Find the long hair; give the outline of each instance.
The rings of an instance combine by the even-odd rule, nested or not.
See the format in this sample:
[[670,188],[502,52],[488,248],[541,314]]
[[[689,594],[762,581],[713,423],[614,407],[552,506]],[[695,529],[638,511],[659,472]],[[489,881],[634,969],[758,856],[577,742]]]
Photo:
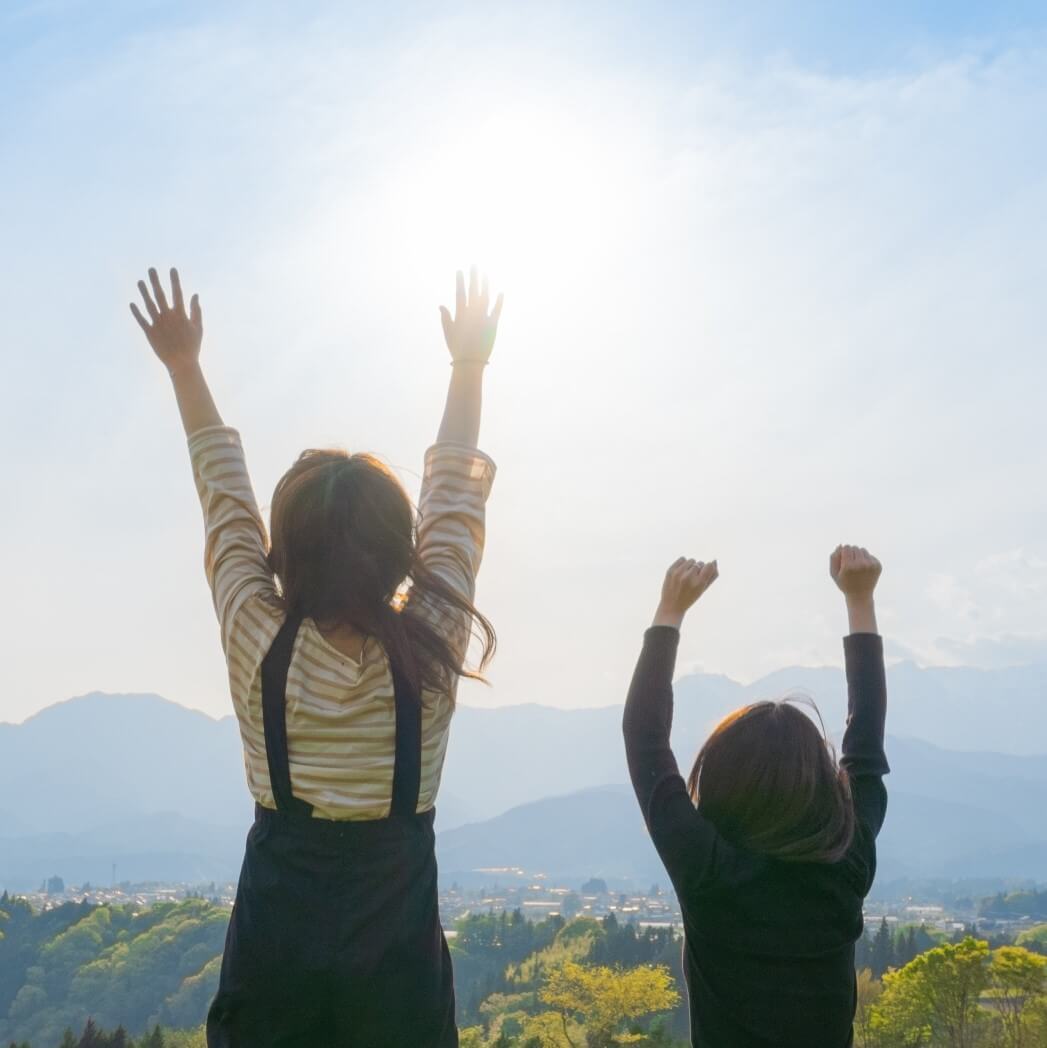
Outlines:
[[844,858],[854,836],[854,813],[848,777],[838,766],[829,742],[810,717],[798,709],[791,698],[776,702],[762,701],[741,707],[724,718],[701,747],[687,782],[694,803],[725,838],[743,848],[785,861],[832,863]]
[[[497,645],[494,628],[472,603],[426,567],[418,556],[416,516],[407,494],[388,468],[373,456],[334,450],[305,450],[278,482],[272,499],[270,566],[278,580],[285,611],[350,626],[376,639],[416,689],[451,696],[458,676],[480,679]],[[481,657],[475,671],[464,665],[464,643],[475,631],[481,642]],[[448,636],[457,632],[463,639],[461,654]],[[450,630],[436,625],[442,617],[450,621]]]

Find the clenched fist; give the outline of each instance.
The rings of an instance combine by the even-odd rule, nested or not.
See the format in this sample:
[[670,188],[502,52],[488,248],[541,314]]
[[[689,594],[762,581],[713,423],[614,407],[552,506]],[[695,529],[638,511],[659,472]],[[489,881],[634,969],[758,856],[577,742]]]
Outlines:
[[833,580],[846,597],[850,629],[850,633],[877,633],[874,600],[874,591],[882,571],[881,562],[864,548],[842,545],[837,547],[830,557],[830,573]]
[[841,591],[849,598],[871,597],[882,571],[882,564],[864,548],[841,545],[832,554],[830,560],[830,573],[833,580]]
[[718,578],[718,566],[715,560],[707,563],[681,557],[670,566],[663,582],[661,598],[653,625],[663,625],[679,627],[687,611],[713,583]]

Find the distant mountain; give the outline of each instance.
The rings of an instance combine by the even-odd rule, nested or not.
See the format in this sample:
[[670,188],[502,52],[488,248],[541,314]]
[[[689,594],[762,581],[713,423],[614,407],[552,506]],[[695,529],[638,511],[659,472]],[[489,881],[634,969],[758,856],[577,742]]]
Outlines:
[[[1010,790],[1014,804],[1034,815],[1047,809],[1027,796],[1030,782],[1043,783],[1037,796],[1047,803],[1047,757],[1033,755],[1047,753],[1047,665],[988,671],[972,669],[921,669],[906,662],[890,669],[888,728],[892,738],[889,755],[899,778],[913,775],[914,792],[947,799],[954,790],[973,803],[978,788]],[[476,808],[477,817],[487,817],[542,796],[568,793],[603,783],[622,782],[625,777],[621,732],[621,705],[574,711],[522,704],[502,709],[459,709],[451,736],[442,789]],[[804,693],[817,701],[828,730],[838,738],[846,719],[846,683],[841,669],[792,667],[745,687],[722,676],[700,674],[683,677],[676,685],[673,745],[682,766],[688,764],[711,728],[732,709],[757,699]],[[902,739],[927,739],[928,744],[904,744]],[[964,757],[947,751],[978,750]]]
[[[48,707],[19,725],[0,724],[0,810],[30,832],[76,832],[134,816],[172,810],[185,818],[218,824],[246,825],[252,807],[246,789],[238,728],[232,716],[218,720],[152,695],[111,695],[93,693]],[[9,823],[0,818],[0,835],[10,835]]]
[[[54,705],[19,725],[0,724],[0,887],[23,889],[56,872],[71,882],[107,880],[116,861],[120,878],[211,879],[235,874],[251,813],[237,725],[231,716],[217,720],[150,695],[93,694]],[[891,809],[884,845],[898,876],[939,870],[958,877],[1001,865],[989,855],[1013,855],[1017,867],[1006,874],[1044,877],[1039,841],[1047,840],[1047,756],[1032,755],[1047,746],[1047,666],[992,671],[928,669],[903,664],[890,670]],[[455,718],[437,811],[438,830],[468,829],[459,837],[441,836],[450,857],[466,855],[482,825],[493,835],[505,828],[495,817],[534,818],[533,811],[512,812],[541,801],[626,781],[619,706],[578,710],[523,705],[491,710],[461,707]],[[819,702],[830,731],[842,728],[846,691],[840,670],[786,669],[747,687],[720,676],[694,675],[678,681],[674,744],[684,769],[712,724],[733,707],[756,698],[803,690]],[[596,826],[607,814],[612,792],[591,803]],[[638,823],[626,804],[619,818],[636,830]],[[515,830],[519,841],[537,839],[520,823]],[[587,840],[585,826],[563,831]],[[594,859],[602,846],[596,837],[588,845]],[[943,866],[944,855],[961,865],[954,870]],[[500,865],[494,856],[476,860],[482,865]],[[954,752],[963,746],[979,746],[979,752]]]
[[168,811],[151,815],[132,817],[76,833],[55,832],[0,838],[0,886],[22,891],[38,887],[45,877],[58,872],[69,884],[111,885],[114,873],[117,881],[145,882],[150,880],[194,883],[221,882],[236,879],[243,856],[246,826],[217,826],[184,818]]
[[[613,882],[668,885],[668,879],[647,833],[630,787],[610,786],[542,800],[517,807],[493,819],[442,832],[437,839],[442,881],[448,883],[482,867],[491,871],[484,878],[491,882],[507,879],[496,871],[501,866],[543,871],[556,879],[577,883],[594,876]],[[894,791],[891,796],[889,817],[878,843],[878,877],[881,883],[902,878],[963,877],[990,877],[1047,879],[1047,833],[1030,842],[1027,831],[1017,822],[995,811]]]
[[520,805],[493,819],[444,831],[438,837],[438,855],[442,880],[447,881],[478,868],[516,867],[548,873],[551,877],[580,881],[596,876],[612,880],[667,883],[667,879],[646,830],[630,786],[606,786]]

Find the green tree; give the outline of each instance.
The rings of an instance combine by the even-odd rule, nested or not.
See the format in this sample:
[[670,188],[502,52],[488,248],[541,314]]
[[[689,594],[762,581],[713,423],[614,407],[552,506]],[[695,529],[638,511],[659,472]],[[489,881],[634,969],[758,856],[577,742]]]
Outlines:
[[141,1048],[166,1048],[164,1035],[159,1026],[157,1024],[148,1035],[143,1039]]
[[623,1033],[622,1027],[627,1021],[674,1008],[680,999],[668,970],[663,967],[644,966],[628,970],[614,969],[602,966],[586,966],[568,960],[549,974],[539,993],[539,999],[558,1013],[565,1040],[569,1046],[580,1043],[571,1037],[570,1026],[572,1019],[585,1026],[588,1048],[606,1048],[639,1040],[636,1035]]
[[950,1048],[971,1048],[975,1045],[979,1023],[986,1013],[979,1007],[979,998],[989,985],[989,943],[968,936],[958,943],[941,945],[922,954],[902,968],[886,973],[883,980],[884,992],[874,1011],[872,1026],[887,1044],[908,1046],[928,1044],[931,1037]]
[[857,1004],[855,1018],[855,1038],[858,1048],[875,1048],[876,1043],[872,1023],[874,1007],[883,992],[883,983],[875,978],[869,968],[863,968],[856,976],[857,994]]
[[569,892],[563,899],[561,906],[561,913],[568,919],[573,919],[581,912],[583,905],[581,897],[576,892]]
[[1038,924],[1019,933],[1015,940],[1015,945],[1043,954],[1047,954],[1047,924]]
[[993,1006],[999,1011],[1005,1038],[1004,1044],[1012,1048],[1025,1048],[1034,1043],[1029,1036],[1023,1014],[1031,1004],[1044,996],[1047,973],[1047,958],[1015,946],[1004,946],[993,951],[989,972],[991,981]]
[[883,917],[871,945],[871,967],[873,975],[878,978],[895,965],[895,955],[893,939],[886,917]]

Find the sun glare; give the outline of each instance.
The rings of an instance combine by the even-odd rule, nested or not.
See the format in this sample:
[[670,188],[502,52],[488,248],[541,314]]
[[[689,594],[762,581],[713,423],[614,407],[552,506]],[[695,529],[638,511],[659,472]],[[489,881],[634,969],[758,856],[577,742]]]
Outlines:
[[488,117],[462,130],[439,137],[433,147],[419,149],[404,160],[391,188],[401,225],[413,247],[412,262],[421,273],[445,266],[448,258],[480,262],[502,284],[516,287],[535,274],[566,276],[597,267],[617,209],[616,204],[625,192],[625,181],[613,160],[611,149],[577,123],[554,111],[529,110]]

